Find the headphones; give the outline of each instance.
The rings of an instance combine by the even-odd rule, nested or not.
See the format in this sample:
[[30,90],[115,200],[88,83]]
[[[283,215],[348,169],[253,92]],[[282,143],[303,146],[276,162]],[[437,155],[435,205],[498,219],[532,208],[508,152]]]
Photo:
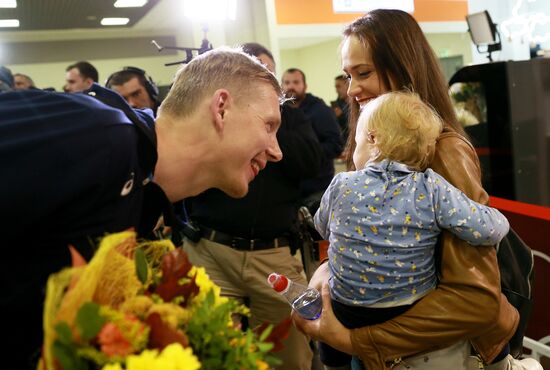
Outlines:
[[110,84],[113,77],[117,74],[124,71],[130,72],[142,77],[145,85],[144,87],[151,98],[156,104],[160,103],[158,99],[159,95],[159,90],[151,77],[147,75],[147,73],[142,69],[136,67],[130,66],[125,66],[122,70],[115,72],[108,77],[105,83],[106,87],[110,88]]

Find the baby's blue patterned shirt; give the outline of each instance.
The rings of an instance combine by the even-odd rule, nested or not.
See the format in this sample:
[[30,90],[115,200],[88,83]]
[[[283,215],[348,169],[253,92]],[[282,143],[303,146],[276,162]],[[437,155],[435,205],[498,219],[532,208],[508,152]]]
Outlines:
[[364,169],[358,171],[337,173],[323,197],[319,209],[315,216],[315,224],[322,237],[330,241],[328,253],[331,274],[330,285],[332,298],[344,304],[364,306],[391,306],[393,302],[412,301],[423,296],[437,284],[434,263],[434,249],[441,230],[446,229],[473,245],[495,245],[505,236],[509,228],[508,220],[497,210],[474,202],[431,169],[421,172],[412,171],[404,164],[387,160],[375,163],[368,163]]

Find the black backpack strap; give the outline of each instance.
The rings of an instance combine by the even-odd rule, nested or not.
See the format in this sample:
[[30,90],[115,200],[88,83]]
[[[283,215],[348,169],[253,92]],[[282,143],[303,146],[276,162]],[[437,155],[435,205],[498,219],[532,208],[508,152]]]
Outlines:
[[157,223],[160,215],[163,215],[165,225],[172,227],[172,242],[177,246],[181,245],[182,241],[180,232],[183,227],[182,222],[176,214],[173,205],[169,200],[163,190],[155,182],[149,182],[144,187],[142,211],[142,216],[137,230],[137,234],[147,239],[158,239],[159,237],[152,232]]
[[508,300],[518,311],[520,315],[520,321],[517,329],[510,341],[510,352],[513,357],[517,358],[522,354],[523,348],[523,339],[531,313],[533,306],[532,288],[534,281],[534,260],[531,248],[511,229],[498,246],[497,256],[501,278],[501,285],[502,293],[506,296]]

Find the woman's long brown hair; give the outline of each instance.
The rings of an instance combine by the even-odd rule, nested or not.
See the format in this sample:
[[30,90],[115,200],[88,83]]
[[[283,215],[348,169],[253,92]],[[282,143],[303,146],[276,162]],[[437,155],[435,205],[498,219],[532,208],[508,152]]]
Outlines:
[[[354,36],[370,51],[375,69],[383,85],[395,90],[407,89],[413,91],[419,95],[423,101],[432,106],[438,113],[445,123],[444,131],[454,131],[466,137],[464,130],[458,121],[448,93],[448,87],[438,61],[428,42],[418,24],[412,16],[405,12],[398,10],[377,9],[370,12],[346,26],[343,32],[344,38]],[[350,112],[349,133],[345,153],[345,157],[348,168],[353,168],[352,156],[355,145],[355,135],[356,125],[359,114],[359,104],[353,99],[349,99]]]

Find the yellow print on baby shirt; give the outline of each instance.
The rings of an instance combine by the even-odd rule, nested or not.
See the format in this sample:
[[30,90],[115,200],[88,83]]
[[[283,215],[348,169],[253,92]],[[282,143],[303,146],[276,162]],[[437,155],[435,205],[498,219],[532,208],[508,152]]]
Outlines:
[[378,229],[375,225],[371,225],[370,228],[372,232],[376,235],[378,235]]
[[364,189],[368,189],[368,186],[371,181],[369,178],[367,178],[364,183],[363,189],[364,187]]

